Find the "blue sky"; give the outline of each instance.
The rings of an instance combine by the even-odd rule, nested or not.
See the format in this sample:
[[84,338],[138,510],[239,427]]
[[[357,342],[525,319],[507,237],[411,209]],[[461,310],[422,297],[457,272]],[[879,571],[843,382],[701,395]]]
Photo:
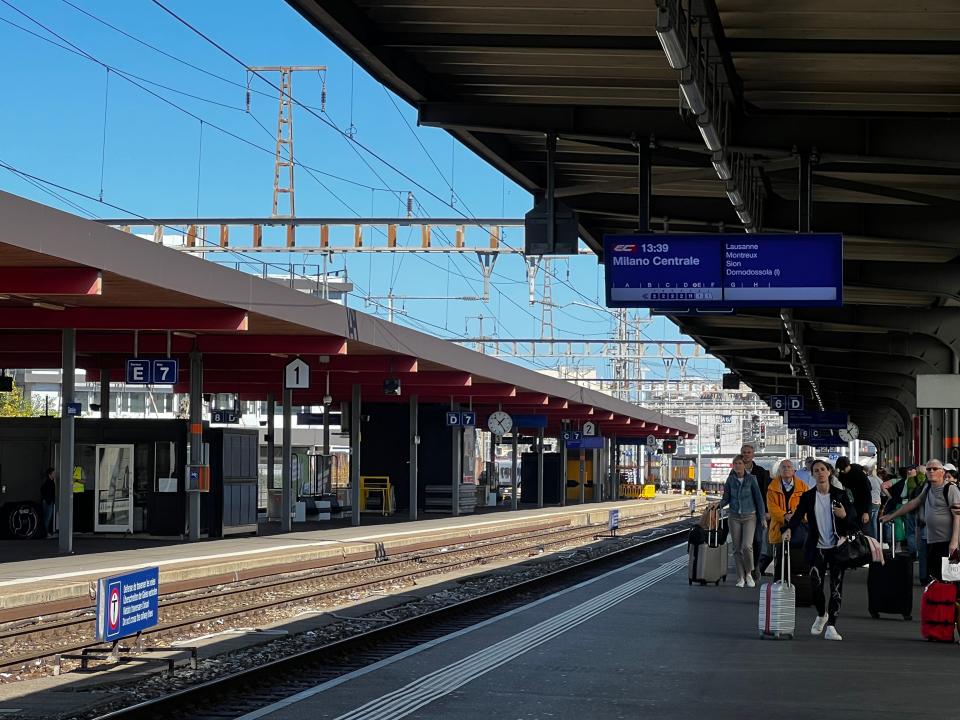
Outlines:
[[[254,78],[249,114],[246,109],[244,69],[147,0],[0,0],[0,60],[5,68],[6,111],[0,114],[0,161],[95,199],[54,191],[94,216],[270,216],[277,90]],[[355,126],[357,140],[434,194],[470,216],[521,217],[531,206],[532,198],[438,128],[416,128],[416,110],[387,91],[281,0],[247,2],[166,0],[165,4],[249,65],[327,65],[326,120],[342,129]],[[417,215],[439,217],[460,214],[364,151],[303,108],[295,108],[295,158],[315,172],[296,171],[298,216],[404,216],[406,190],[415,193]],[[538,336],[541,305],[529,305],[523,262],[520,257],[501,257],[497,264],[491,302],[398,300],[399,321],[442,336],[477,335],[477,314],[496,318],[499,337]],[[351,305],[384,316],[385,308],[363,300],[363,295],[479,295],[483,281],[475,258],[432,255],[353,257],[347,259],[349,275],[359,290]],[[592,301],[602,305],[602,271],[591,258],[554,262],[554,318],[557,336],[596,338],[612,334],[611,314],[568,303]],[[0,167],[0,188],[73,212],[81,211]],[[321,80],[317,74],[296,74],[292,93],[299,102],[321,107]],[[679,337],[673,325],[659,317],[644,330],[652,338]],[[719,363],[692,359],[687,372],[717,377]],[[166,56],[100,23],[96,17],[176,58]],[[522,245],[521,230],[507,231],[506,243]],[[651,377],[663,377],[663,365],[658,360],[648,366]],[[320,259],[299,254],[290,260],[315,264]],[[147,91],[122,78],[133,74]],[[72,52],[36,37],[74,47]],[[122,211],[95,202],[102,198]]]

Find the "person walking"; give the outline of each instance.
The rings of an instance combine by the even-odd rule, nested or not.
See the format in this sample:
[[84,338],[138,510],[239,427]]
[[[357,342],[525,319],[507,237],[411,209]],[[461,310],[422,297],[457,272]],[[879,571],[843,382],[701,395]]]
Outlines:
[[[740,452],[744,459],[746,471],[756,478],[764,506],[763,512],[765,520],[769,523],[769,515],[766,511],[766,493],[771,480],[770,473],[765,468],[754,462],[755,447],[749,443],[743,443]],[[765,572],[772,559],[772,554],[766,539],[766,533],[758,525],[755,529],[756,533],[753,543],[754,557],[757,565],[752,573],[754,580],[758,580],[761,574]]]
[[880,518],[881,522],[887,522],[900,516],[917,510],[920,514],[918,520],[926,530],[926,567],[927,575],[942,581],[941,562],[943,557],[958,558],[958,546],[960,546],[960,490],[956,483],[948,482],[945,468],[939,459],[930,459],[926,465],[926,481],[918,496],[914,498],[894,511]]
[[813,456],[807,456],[803,462],[803,466],[796,468],[795,475],[809,487],[812,486],[813,482],[812,476],[810,472],[810,469],[814,461]]
[[42,538],[53,534],[53,530],[57,495],[56,484],[54,479],[55,469],[51,467],[46,470],[40,489],[42,507],[43,527]]
[[806,483],[797,476],[797,472],[792,460],[784,459],[779,465],[767,491],[767,507],[770,518],[768,530],[768,540],[774,555],[775,576],[780,578],[780,568],[785,559],[783,555],[782,540],[782,532],[785,524],[789,522],[799,503],[802,495],[809,489]]
[[[811,634],[818,635],[825,630],[824,639],[840,641],[842,637],[835,627],[842,602],[844,567],[834,558],[839,537],[860,527],[854,508],[847,495],[845,490],[834,487],[831,482],[832,468],[825,460],[816,460],[811,469],[816,485],[802,495],[796,510],[791,517],[784,535],[788,542],[803,522],[807,522],[808,532],[804,546],[805,558],[811,568],[810,575],[813,595],[817,616],[811,628]],[[828,603],[825,593],[828,574],[830,582],[830,594]]]
[[867,476],[870,486],[870,498],[869,523],[864,532],[875,539],[880,540],[879,535],[879,531],[877,523],[881,505],[882,484],[883,480],[878,473],[876,466],[873,469]]
[[871,489],[870,482],[862,466],[858,464],[851,463],[849,458],[844,456],[837,459],[836,469],[840,482],[852,495],[853,502],[862,528],[866,529],[870,521],[871,499]]
[[757,527],[766,528],[763,499],[756,478],[747,471],[743,455],[736,455],[733,460],[731,471],[724,486],[723,495],[717,510],[729,505],[729,528],[733,546],[733,552],[738,574],[737,587],[755,587],[755,582],[752,573],[754,569],[753,544]]

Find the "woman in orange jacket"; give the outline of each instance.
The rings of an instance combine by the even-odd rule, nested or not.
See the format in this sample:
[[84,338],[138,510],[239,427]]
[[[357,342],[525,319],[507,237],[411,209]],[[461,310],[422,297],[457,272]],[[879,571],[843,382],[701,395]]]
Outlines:
[[796,469],[792,460],[784,459],[779,465],[767,489],[767,509],[770,517],[768,524],[768,541],[775,554],[775,567],[779,568],[782,559],[782,530],[790,520],[800,501],[800,497],[810,488],[796,474]]

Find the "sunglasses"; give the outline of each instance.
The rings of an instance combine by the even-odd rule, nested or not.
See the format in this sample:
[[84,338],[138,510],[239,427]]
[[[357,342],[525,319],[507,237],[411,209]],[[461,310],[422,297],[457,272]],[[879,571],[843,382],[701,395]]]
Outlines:
[[944,470],[944,468],[940,466],[926,466],[925,468],[929,473],[929,471],[940,470]]

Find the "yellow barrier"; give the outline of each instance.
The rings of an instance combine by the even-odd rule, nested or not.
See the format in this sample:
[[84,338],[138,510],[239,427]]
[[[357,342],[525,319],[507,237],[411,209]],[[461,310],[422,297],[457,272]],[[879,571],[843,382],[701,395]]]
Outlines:
[[642,497],[645,498],[654,498],[656,494],[656,489],[655,485],[651,484],[647,484],[643,486]]
[[654,484],[648,484],[642,485],[630,483],[621,483],[619,490],[619,498],[625,499],[655,498],[656,493],[656,489]]
[[[393,514],[394,510],[393,490],[389,476],[360,476],[360,512],[380,513],[385,516]],[[368,498],[375,495],[380,495],[380,507],[368,508]]]

